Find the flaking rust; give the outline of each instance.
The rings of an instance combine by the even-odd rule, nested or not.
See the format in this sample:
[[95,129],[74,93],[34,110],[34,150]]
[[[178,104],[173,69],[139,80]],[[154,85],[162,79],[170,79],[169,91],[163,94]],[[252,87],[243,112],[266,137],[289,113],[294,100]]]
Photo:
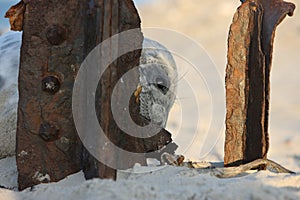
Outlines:
[[[277,25],[288,15],[292,16],[295,8],[294,4],[285,2],[281,0],[247,0],[237,10],[234,16],[230,29],[228,41],[228,62],[226,70],[226,110],[227,108],[226,123],[225,156],[224,161],[225,166],[234,166],[250,162],[260,158],[266,159],[269,146],[268,121],[269,109],[270,83],[270,74],[274,36]],[[264,164],[258,168],[265,169]]]
[[[104,164],[111,160],[132,166],[136,163],[146,164],[145,153],[155,151],[172,142],[170,133],[163,128],[157,135],[145,139],[131,136],[120,129],[114,120],[111,110],[112,89],[123,75],[138,65],[142,47],[143,36],[140,30],[133,41],[128,41],[127,45],[137,44],[138,49],[121,56],[107,68],[101,77],[96,93],[95,107],[99,123],[103,131],[113,144],[125,150],[140,154],[132,158],[122,157],[116,152],[108,150],[100,146],[105,159],[103,163],[94,158],[82,144],[77,134],[72,115],[72,95],[74,81],[80,65],[94,47],[111,36],[131,29],[140,28],[140,19],[132,0],[110,0],[104,1],[100,0],[92,1],[96,4],[90,6],[90,0],[70,0],[62,2],[58,0],[47,1],[41,0],[30,1],[24,0],[20,2],[17,10],[11,9],[10,17],[17,19],[18,25],[17,30],[23,30],[19,76],[19,94],[16,155],[19,189],[22,190],[37,184],[61,180],[67,176],[82,169],[87,179],[96,177],[116,179],[116,170]],[[147,120],[141,117],[139,113],[139,106],[133,94],[129,112],[134,120],[139,124],[148,124]],[[119,103],[127,92],[132,92],[129,87],[128,90],[118,91]],[[174,152],[178,145],[173,144],[163,150],[170,153]],[[130,80],[137,85],[139,81],[139,74],[137,72]],[[87,78],[83,87],[87,87],[90,80]],[[113,52],[110,46],[106,48],[107,52]],[[84,104],[79,109],[87,109]],[[19,12],[23,15],[15,15]]]
[[7,18],[9,18],[10,26],[11,26],[11,30],[16,31],[22,31],[23,29],[23,23],[24,15],[26,7],[26,5],[24,1],[21,1],[15,5],[11,7],[10,8],[6,13],[4,17]]

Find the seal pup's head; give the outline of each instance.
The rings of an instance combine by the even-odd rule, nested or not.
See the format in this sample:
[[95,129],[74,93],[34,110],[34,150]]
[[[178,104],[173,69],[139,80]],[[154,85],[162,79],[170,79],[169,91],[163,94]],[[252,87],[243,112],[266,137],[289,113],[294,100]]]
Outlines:
[[169,51],[163,46],[159,43],[155,41],[145,38],[143,44],[142,55],[141,53],[139,72],[140,70],[140,85],[142,90],[139,96],[140,104],[140,114],[151,121],[152,123],[165,128],[169,112],[174,102],[176,94],[177,72],[176,65],[173,57]]

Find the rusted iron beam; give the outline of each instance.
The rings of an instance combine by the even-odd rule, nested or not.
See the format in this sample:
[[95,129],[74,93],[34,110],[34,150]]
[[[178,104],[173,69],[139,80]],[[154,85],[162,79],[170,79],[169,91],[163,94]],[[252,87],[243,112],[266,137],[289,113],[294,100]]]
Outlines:
[[[141,27],[139,17],[131,0],[118,0],[94,1],[84,0],[80,1],[72,0],[57,0],[49,1],[38,0],[34,1],[26,1],[26,9],[22,23],[18,23],[18,27],[23,29],[23,42],[21,52],[19,79],[19,92],[20,98],[18,112],[17,141],[17,162],[19,177],[18,176],[19,189],[23,189],[42,182],[57,181],[83,168],[85,172],[89,170],[85,163],[90,156],[83,148],[77,135],[72,116],[72,103],[71,99],[73,86],[76,75],[82,62],[89,52],[98,44],[112,35],[125,30]],[[98,162],[95,162],[100,171],[96,176],[106,178],[115,178],[116,171]],[[138,64],[140,50],[128,55],[127,59],[123,60],[122,66],[131,67]],[[122,73],[121,64],[113,67],[116,72]],[[99,101],[107,106],[105,98],[102,93]],[[103,121],[105,125],[109,127],[109,121]],[[142,33],[139,44],[142,45]],[[115,157],[112,151],[110,156]],[[102,108],[99,112],[105,112]]]
[[294,4],[285,2],[281,0],[247,0],[238,9],[235,14],[230,29],[228,41],[228,62],[226,70],[226,106],[227,110],[226,121],[225,155],[224,162],[225,166],[234,166],[250,162],[256,159],[263,158],[267,158],[267,153],[269,146],[268,121],[269,109],[270,83],[270,74],[274,36],[277,25],[284,19],[286,15],[292,15],[295,8]]
[[[140,151],[144,151],[144,146],[142,142],[138,143],[134,139],[130,140],[126,138],[126,134],[118,127],[112,114],[111,107],[112,92],[116,84],[126,72],[139,65],[139,58],[141,53],[143,38],[142,33],[136,35],[134,42],[139,44],[140,48],[139,49],[121,56],[117,60],[110,64],[100,79],[96,93],[96,105],[95,103],[99,123],[103,131],[112,143],[118,147],[124,147],[124,143],[128,147],[135,148]],[[140,28],[140,19],[132,0],[107,0],[105,1],[99,1],[99,5],[96,14],[97,18],[96,19],[100,24],[99,28],[101,29],[99,36],[100,41],[103,41],[111,36],[130,29]],[[98,177],[105,178],[116,179],[116,170],[100,162],[88,152],[84,149],[83,164],[83,170],[87,179]],[[145,164],[146,160],[142,157],[136,157],[135,161],[129,160],[125,160],[129,158],[121,158],[117,153],[99,146],[102,149],[100,153],[104,158],[104,163],[109,163],[110,160],[116,160],[113,162],[137,162]],[[123,98],[129,90],[125,90],[123,91],[118,91],[118,97]],[[132,80],[137,86],[139,75],[136,73]],[[116,53],[117,49],[106,49],[112,53]],[[133,116],[139,115],[138,113],[134,113]],[[126,45],[131,45],[130,42]]]
[[[16,159],[17,159],[19,190],[44,182],[57,181],[79,170],[81,165],[81,144],[77,136],[72,117],[71,103],[72,85],[78,69],[85,53],[83,49],[86,45],[84,36],[89,34],[82,24],[88,19],[86,1],[46,1],[39,0],[27,2],[24,15],[23,28],[23,38],[21,52],[19,78],[19,100],[18,113]],[[83,18],[77,17],[80,12],[85,13]],[[64,17],[61,17],[63,12]]]
[[[140,20],[132,0],[101,0],[93,1],[85,0],[81,1],[69,0],[57,1],[59,0],[47,1],[40,0],[32,1],[26,0],[19,2],[18,10],[26,13],[20,13],[14,9],[10,17],[12,26],[17,24],[18,31],[23,29],[23,43],[21,51],[21,56],[19,78],[19,98],[17,137],[17,163],[19,176],[18,181],[20,190],[42,182],[58,181],[70,174],[83,169],[86,178],[116,178],[116,169],[106,166],[105,162],[101,163],[89,153],[82,144],[77,134],[72,115],[72,95],[74,82],[82,62],[94,47],[103,41],[120,32],[140,27]],[[111,159],[126,163],[130,166],[137,162],[145,164],[146,160],[144,153],[155,151],[161,148],[171,141],[171,134],[163,129],[156,135],[146,139],[130,136],[119,129],[111,113],[111,97],[114,86],[125,73],[138,65],[142,46],[143,36],[139,30],[134,40],[126,41],[128,46],[133,42],[138,44],[138,49],[121,56],[109,66],[100,80],[96,94],[95,105],[99,122],[107,137],[117,146],[127,151],[141,154],[130,159],[121,156],[112,151],[102,152],[107,160]],[[130,103],[130,113],[133,120],[140,125],[147,125],[148,121],[139,115],[139,107],[134,99]],[[136,86],[139,81],[139,74],[137,73],[131,78]],[[118,91],[119,99],[130,90]],[[167,151],[173,152],[177,146],[173,144]],[[108,48],[104,50],[114,53],[112,49]],[[86,84],[90,81],[87,77]]]
[[23,30],[23,26],[24,14],[26,6],[25,2],[24,1],[20,1],[20,2],[13,6],[6,12],[5,17],[5,18],[9,18],[10,28],[11,30],[15,31],[19,31]]
[[[99,99],[99,103],[96,102],[97,117],[103,131],[112,144],[119,148],[131,153],[135,156],[124,156],[114,152],[114,148],[101,148],[100,154],[104,155],[103,157],[104,163],[116,163],[118,169],[126,169],[126,167],[132,167],[136,162],[146,166],[147,153],[162,149],[166,145],[172,141],[170,133],[164,129],[153,136],[148,138],[141,137],[148,134],[140,132],[138,136],[133,136],[121,129],[116,122],[115,117],[112,112],[111,104],[113,91],[116,85],[127,72],[139,65],[139,60],[141,47],[143,36],[138,34],[133,42],[141,44],[139,49],[122,55],[107,68],[100,79],[96,93],[96,99]],[[103,4],[102,10],[99,10],[99,16],[103,15],[108,17],[109,21],[103,21],[103,24],[110,24],[110,27],[102,27],[104,38],[106,33],[116,34],[134,27],[139,29],[140,23],[140,19],[134,6],[132,1],[117,0],[119,1],[110,1],[114,4]],[[128,85],[133,85],[137,87],[139,85],[140,77],[139,70],[135,70],[131,75],[129,82],[125,82],[128,86],[123,90],[117,90],[116,93],[118,94],[116,102],[122,102],[127,95],[132,94],[128,103],[127,101],[131,119],[139,126],[145,126],[149,124],[149,120],[140,115],[140,107],[135,98],[134,92]],[[99,177],[116,179],[115,171],[111,168],[102,164],[95,158],[86,152],[84,158],[86,161],[83,169],[87,178]],[[164,150],[173,153],[177,147],[174,143]],[[123,48],[131,43],[124,41],[119,41]],[[151,156],[161,158],[155,152]],[[121,113],[125,108],[119,108]],[[98,20],[105,20],[103,17]],[[122,119],[126,121],[127,119]]]

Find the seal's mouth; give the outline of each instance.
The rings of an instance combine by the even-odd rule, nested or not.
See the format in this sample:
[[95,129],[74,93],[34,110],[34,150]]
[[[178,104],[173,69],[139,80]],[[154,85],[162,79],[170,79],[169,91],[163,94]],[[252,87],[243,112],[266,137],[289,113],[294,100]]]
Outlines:
[[167,112],[166,108],[162,105],[157,103],[153,103],[153,104],[150,108],[150,116],[152,123],[153,123],[161,127],[164,127],[166,125],[167,117]]

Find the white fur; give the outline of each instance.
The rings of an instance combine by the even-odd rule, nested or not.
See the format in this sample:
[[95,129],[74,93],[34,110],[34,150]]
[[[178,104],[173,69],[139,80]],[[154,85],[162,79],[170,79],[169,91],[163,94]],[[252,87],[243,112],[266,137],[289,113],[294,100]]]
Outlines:
[[[147,118],[153,123],[158,125],[165,128],[169,112],[174,102],[176,93],[176,85],[177,71],[175,62],[170,52],[163,46],[159,43],[155,41],[148,39],[144,39],[143,46],[142,54],[140,60],[140,84],[142,87],[142,91],[140,95],[140,114]],[[157,83],[157,78],[166,80],[166,87],[168,88],[168,92],[165,94],[154,85]]]

